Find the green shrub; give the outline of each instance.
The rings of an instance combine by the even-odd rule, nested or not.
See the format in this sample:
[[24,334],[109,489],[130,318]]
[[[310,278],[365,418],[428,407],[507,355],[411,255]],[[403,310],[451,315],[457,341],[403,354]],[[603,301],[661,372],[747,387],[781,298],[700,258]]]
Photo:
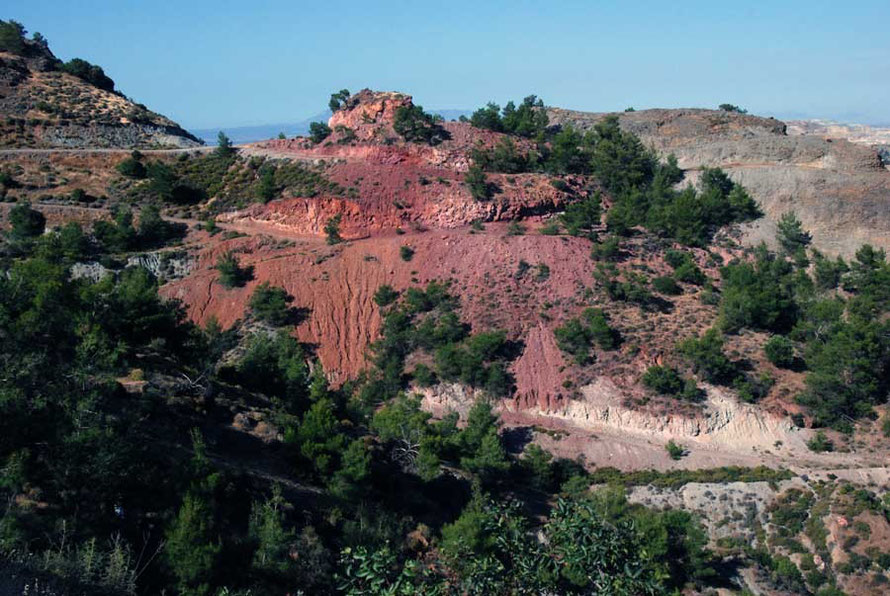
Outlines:
[[415,366],[412,376],[416,384],[421,387],[430,387],[436,384],[436,378],[435,374],[431,368],[424,364],[420,363]]
[[128,157],[122,161],[116,166],[116,170],[123,176],[134,179],[143,179],[147,176],[147,171],[144,165],[141,161],[137,160],[132,157]]
[[682,290],[672,276],[660,276],[652,279],[653,288],[659,293],[667,295],[677,295],[682,293]]
[[382,308],[392,304],[399,298],[399,293],[392,288],[392,286],[384,284],[378,287],[378,288],[374,295],[374,300],[376,304]]
[[642,377],[642,381],[645,386],[659,393],[669,395],[675,395],[683,390],[684,384],[684,380],[674,368],[656,365],[648,368]]
[[470,123],[476,127],[526,137],[534,137],[544,132],[549,122],[543,102],[533,94],[524,98],[518,107],[510,100],[502,110],[497,104],[490,103],[474,112],[470,119]]
[[508,224],[506,234],[508,236],[515,236],[524,235],[526,231],[526,227],[517,220],[513,220]]
[[677,347],[678,352],[686,358],[693,366],[696,372],[702,375],[707,381],[720,384],[730,383],[737,375],[736,367],[723,352],[724,338],[716,329],[711,328],[699,337],[692,337],[680,342]]
[[229,137],[222,131],[218,132],[217,146],[213,152],[219,157],[226,158],[231,156],[236,152]]
[[777,225],[777,239],[781,247],[787,254],[792,255],[805,248],[812,242],[812,236],[804,230],[800,221],[793,212],[786,212],[781,217]]
[[400,247],[400,256],[402,260],[408,262],[412,260],[415,253],[415,250],[409,246],[404,245]]
[[794,345],[787,337],[779,335],[774,335],[768,339],[764,346],[764,351],[769,361],[778,367],[783,368],[791,368],[794,363],[795,357]]
[[555,235],[559,235],[561,229],[559,224],[555,222],[548,222],[539,228],[539,233],[543,235],[549,235],[547,236]]
[[583,311],[581,318],[574,318],[567,320],[565,324],[555,329],[554,333],[557,343],[561,350],[573,356],[578,364],[587,364],[590,360],[590,349],[595,341],[601,349],[610,350],[617,348],[621,340],[618,332],[609,326],[607,314],[603,310],[596,308],[588,308]]
[[270,286],[269,282],[263,282],[254,289],[249,302],[249,306],[253,314],[258,320],[266,322],[274,326],[281,326],[287,324],[291,318],[291,310],[289,305],[294,299],[283,288]]
[[436,117],[423,111],[422,107],[417,105],[402,106],[397,109],[394,116],[393,125],[393,130],[408,142],[425,143],[431,145],[436,145],[449,138],[449,134],[439,123]]
[[732,104],[726,103],[722,103],[724,104],[720,104],[719,108],[721,111],[732,112],[742,114],[746,114],[747,110],[742,109],[738,106]]
[[22,24],[14,20],[10,19],[9,21],[0,20],[0,51],[4,51],[19,55],[24,55],[27,47],[25,40],[26,30]]
[[324,227],[324,231],[326,235],[326,241],[328,245],[333,245],[341,243],[343,239],[340,234],[340,223],[342,219],[342,214],[338,214],[328,219]]
[[106,75],[101,67],[92,64],[85,60],[79,58],[75,58],[65,63],[60,66],[60,70],[77,77],[94,86],[105,91],[114,92],[115,82]]
[[526,153],[520,153],[512,139],[504,137],[492,149],[474,148],[469,152],[472,162],[488,172],[499,172],[509,174],[515,174],[529,171],[533,169],[534,165],[532,158]]
[[672,440],[669,440],[665,447],[671,459],[678,460],[682,458],[685,454],[685,450],[683,446],[676,443]]
[[823,431],[819,431],[807,442],[807,446],[814,452],[829,452],[834,450],[834,443],[827,437]]
[[8,220],[11,228],[9,234],[12,239],[21,240],[33,239],[43,234],[45,229],[46,219],[42,213],[32,208],[29,202],[24,202],[17,204],[10,209],[8,215]]
[[231,252],[226,252],[219,257],[214,268],[219,271],[219,280],[222,285],[227,288],[242,287],[253,278],[253,267],[242,268],[239,264],[237,257]]
[[615,258],[620,252],[620,243],[617,236],[612,236],[593,246],[591,253],[591,259],[598,261],[609,261]]
[[593,228],[600,225],[601,211],[601,196],[597,193],[592,196],[577,202],[569,204],[560,219],[568,234],[574,236],[582,236],[593,238],[594,236]]
[[472,197],[478,201],[486,201],[492,198],[493,192],[492,186],[488,181],[485,171],[479,166],[473,163],[470,167],[464,177],[464,181],[468,188]]
[[332,132],[331,128],[326,124],[322,122],[312,122],[309,126],[309,135],[312,142],[318,144],[325,140]]

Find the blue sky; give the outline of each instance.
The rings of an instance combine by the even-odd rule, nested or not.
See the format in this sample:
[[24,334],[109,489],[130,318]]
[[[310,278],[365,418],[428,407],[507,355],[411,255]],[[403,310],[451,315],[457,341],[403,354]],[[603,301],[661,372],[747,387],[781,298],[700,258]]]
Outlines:
[[324,110],[330,92],[345,87],[354,91],[364,87],[408,92],[427,108],[474,108],[490,100],[502,102],[536,92],[549,105],[596,111],[654,107],[712,107],[728,101],[755,113],[780,117],[821,117],[890,124],[890,1],[798,1],[698,2],[540,1],[362,2],[188,0],[151,2],[144,0],[5,0],[2,18],[20,20],[28,30],[44,33],[59,58],[82,57],[103,66],[124,93],[191,128],[298,121]]

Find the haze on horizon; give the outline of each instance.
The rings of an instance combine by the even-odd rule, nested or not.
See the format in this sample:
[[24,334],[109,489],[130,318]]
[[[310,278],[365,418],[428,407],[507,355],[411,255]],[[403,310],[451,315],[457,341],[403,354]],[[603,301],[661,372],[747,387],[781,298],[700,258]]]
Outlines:
[[433,109],[473,109],[492,99],[500,104],[535,92],[549,105],[592,111],[674,107],[713,107],[728,101],[757,114],[782,118],[822,118],[874,124],[890,124],[890,38],[886,34],[890,2],[869,0],[852,5],[825,1],[720,5],[696,0],[679,4],[640,2],[631,10],[622,2],[560,2],[558,8],[531,2],[454,2],[446,9],[409,2],[345,2],[331,4],[266,0],[250,4],[202,0],[186,3],[124,3],[105,0],[8,0],[3,18],[12,18],[47,37],[54,52],[62,59],[81,57],[102,66],[125,94],[193,129],[301,121],[324,110],[330,93],[341,88],[399,90],[414,95],[416,102]]

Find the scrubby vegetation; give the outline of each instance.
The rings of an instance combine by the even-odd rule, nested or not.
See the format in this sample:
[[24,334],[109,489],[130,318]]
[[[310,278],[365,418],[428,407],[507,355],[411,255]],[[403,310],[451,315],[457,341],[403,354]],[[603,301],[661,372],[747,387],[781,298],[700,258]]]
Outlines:
[[309,137],[313,143],[320,143],[332,134],[332,129],[326,124],[322,122],[311,122],[309,128]]
[[249,281],[253,279],[253,266],[243,267],[241,266],[238,259],[234,253],[229,251],[220,255],[216,263],[215,267],[219,273],[219,282],[225,287],[229,289],[237,287],[242,287]]
[[125,196],[130,201],[159,201],[185,208],[192,208],[202,203],[209,212],[218,213],[245,207],[252,202],[267,202],[283,195],[313,197],[323,193],[345,196],[345,190],[325,177],[322,168],[295,161],[252,157],[248,159],[240,157],[233,147],[220,146],[211,153],[196,155],[184,154],[173,161],[149,160],[137,152],[118,166],[118,172],[135,182],[125,187]]
[[543,133],[548,124],[548,118],[544,109],[543,101],[533,94],[523,99],[518,107],[510,100],[502,110],[497,104],[491,103],[473,113],[469,122],[474,126],[498,132],[502,132],[528,138],[533,138]]
[[249,304],[252,313],[258,320],[266,322],[274,326],[282,326],[293,320],[293,309],[289,306],[293,299],[283,288],[271,286],[268,282],[263,282],[256,287],[251,296]]
[[94,86],[100,89],[111,92],[115,92],[115,84],[113,80],[105,74],[103,69],[99,66],[92,64],[85,60],[78,58],[74,58],[60,66],[60,70],[77,77]]
[[426,113],[421,106],[417,105],[401,106],[396,110],[393,123],[393,129],[405,140],[409,142],[425,143],[431,145],[436,145],[448,138],[448,133],[441,125],[441,119],[431,114]]
[[436,378],[445,381],[453,381],[481,389],[494,396],[502,396],[508,393],[513,381],[505,365],[516,356],[515,347],[502,332],[494,331],[470,334],[468,327],[461,322],[456,311],[458,301],[448,293],[448,284],[432,282],[425,289],[411,288],[398,297],[388,288],[382,287],[375,297],[377,303],[386,305],[382,338],[372,346],[374,369],[369,371],[367,381],[361,392],[365,403],[379,403],[385,394],[397,391],[405,385],[404,368],[407,357],[418,350],[431,356],[433,365],[432,371]]
[[[453,415],[434,421],[405,390],[410,377],[421,378],[421,365],[406,374],[406,358],[428,356],[427,380],[458,380],[495,397],[510,387],[506,366],[516,350],[501,332],[475,332],[460,322],[458,301],[438,282],[399,293],[382,286],[376,300],[385,310],[384,335],[374,348],[374,367],[357,387],[333,392],[307,350],[287,333],[235,327],[225,332],[212,322],[203,330],[185,322],[182,309],[157,297],[157,281],[144,269],[134,268],[96,282],[69,279],[65,255],[43,251],[11,263],[0,278],[0,312],[4,312],[3,376],[17,380],[3,385],[0,493],[9,505],[2,514],[1,558],[5,567],[40,575],[50,585],[113,593],[215,593],[224,588],[265,594],[301,588],[316,593],[356,593],[369,587],[400,585],[411,594],[428,590],[511,593],[529,587],[562,593],[584,593],[596,586],[630,587],[637,593],[654,593],[706,579],[711,561],[699,524],[687,513],[659,513],[626,502],[621,492],[571,493],[556,502],[543,524],[530,516],[503,489],[523,484],[555,494],[566,481],[578,486],[590,481],[577,465],[531,449],[521,460],[508,454],[490,400],[479,398],[460,429]],[[211,395],[238,409],[248,401],[282,431],[280,484],[225,466]],[[260,284],[250,302],[253,316],[274,325],[282,324],[290,299],[282,289]],[[402,538],[409,534],[437,544],[418,559]],[[238,457],[277,459],[267,448],[243,446]],[[306,484],[324,491],[324,500],[300,501]],[[441,473],[444,467],[460,468],[472,481]],[[48,507],[33,507],[29,497],[36,489]]]
[[610,327],[608,315],[601,309],[595,308],[586,308],[580,318],[572,318],[568,320],[554,331],[558,346],[565,352],[573,356],[578,364],[586,364],[591,360],[590,351],[594,343],[604,350],[612,350],[618,347],[621,340],[620,334],[614,329]]

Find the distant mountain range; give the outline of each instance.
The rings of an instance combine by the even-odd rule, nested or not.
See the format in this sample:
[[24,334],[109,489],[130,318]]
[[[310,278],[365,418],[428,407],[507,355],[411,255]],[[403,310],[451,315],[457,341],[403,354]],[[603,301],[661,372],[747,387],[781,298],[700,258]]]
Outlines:
[[[327,122],[331,115],[331,111],[325,111],[298,122],[268,124],[251,126],[192,129],[192,133],[209,145],[215,145],[220,131],[224,132],[235,144],[242,144],[265,140],[276,137],[282,132],[288,137],[307,135],[310,123],[317,121]],[[473,110],[451,109],[431,110],[432,113],[440,115],[447,120],[457,119],[461,116],[469,116]]]

